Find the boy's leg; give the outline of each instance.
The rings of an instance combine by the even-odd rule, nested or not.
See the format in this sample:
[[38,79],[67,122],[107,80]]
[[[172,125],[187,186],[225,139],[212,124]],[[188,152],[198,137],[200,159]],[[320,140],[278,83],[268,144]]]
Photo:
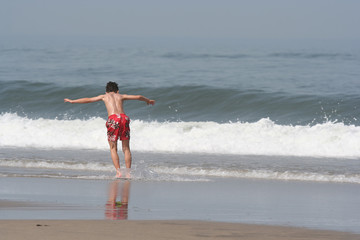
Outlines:
[[117,151],[117,140],[116,142],[108,141],[109,143],[111,156],[115,169],[116,167],[117,175],[115,176],[120,177],[121,175],[120,170],[119,157]]
[[132,160],[132,158],[129,144],[130,140],[122,140],[122,150],[124,154],[126,168],[131,168]]

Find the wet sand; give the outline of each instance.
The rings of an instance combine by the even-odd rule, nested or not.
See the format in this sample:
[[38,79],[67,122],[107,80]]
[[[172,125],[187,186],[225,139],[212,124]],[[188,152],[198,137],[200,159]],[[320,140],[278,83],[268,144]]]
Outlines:
[[30,239],[37,239],[41,236],[51,239],[63,239],[67,236],[71,239],[99,239],[100,235],[107,239],[201,239],[205,237],[211,239],[360,239],[359,224],[359,186],[351,184],[336,184],[236,179],[222,180],[218,179],[208,182],[171,182],[111,180],[91,180],[44,178],[22,178],[0,178],[0,225],[1,239],[23,239],[23,235]]
[[185,239],[189,240],[202,239],[225,239],[264,240],[289,240],[293,239],[322,240],[351,240],[360,239],[360,235],[340,232],[320,230],[312,230],[301,228],[257,225],[232,223],[197,221],[159,221],[155,220],[139,221],[122,221],[100,220],[1,220],[0,223],[1,240],[25,239],[32,240],[44,239],[53,240],[72,239],[83,240],[114,239],[135,240],[146,239],[150,240],[169,239]]

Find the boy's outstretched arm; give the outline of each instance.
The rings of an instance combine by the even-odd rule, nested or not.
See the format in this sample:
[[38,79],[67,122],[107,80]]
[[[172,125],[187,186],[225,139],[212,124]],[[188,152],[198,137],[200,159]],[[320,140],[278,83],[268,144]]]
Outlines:
[[126,100],[137,100],[146,102],[149,106],[150,104],[153,105],[155,104],[155,100],[152,100],[145,97],[141,95],[123,95],[123,99]]
[[74,103],[90,103],[99,101],[103,100],[104,95],[100,95],[95,97],[89,98],[82,98],[73,100],[65,98],[64,101],[64,102],[68,102],[73,104]]

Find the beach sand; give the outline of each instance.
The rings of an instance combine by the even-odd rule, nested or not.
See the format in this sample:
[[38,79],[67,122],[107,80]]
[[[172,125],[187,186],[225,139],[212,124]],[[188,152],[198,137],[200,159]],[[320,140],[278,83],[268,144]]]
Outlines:
[[1,240],[14,239],[101,239],[262,239],[328,239],[360,239],[359,228],[359,186],[350,184],[335,184],[234,179],[223,180],[218,179],[208,182],[172,182],[109,180],[100,181],[73,179],[10,177],[0,179],[0,230]]
[[2,220],[0,223],[1,240],[26,239],[31,240],[46,239],[50,240],[65,239],[90,240],[107,239],[127,239],[131,240],[144,239],[152,240],[167,239],[216,239],[273,240],[310,239],[319,240],[331,240],[335,239],[342,240],[351,240],[360,239],[360,235],[340,232],[317,230],[312,230],[301,228],[257,225],[217,222],[195,221],[158,221],[154,220],[142,221],[122,221],[100,220]]

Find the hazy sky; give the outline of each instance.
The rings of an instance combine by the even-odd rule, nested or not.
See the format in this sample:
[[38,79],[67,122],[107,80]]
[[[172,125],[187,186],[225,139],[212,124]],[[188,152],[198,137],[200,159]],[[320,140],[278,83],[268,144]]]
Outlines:
[[66,36],[70,35],[101,36],[180,37],[190,37],[243,38],[270,38],[274,39],[303,38],[325,38],[360,39],[360,0],[354,0],[0,0],[0,36],[27,35],[36,36],[45,35]]

